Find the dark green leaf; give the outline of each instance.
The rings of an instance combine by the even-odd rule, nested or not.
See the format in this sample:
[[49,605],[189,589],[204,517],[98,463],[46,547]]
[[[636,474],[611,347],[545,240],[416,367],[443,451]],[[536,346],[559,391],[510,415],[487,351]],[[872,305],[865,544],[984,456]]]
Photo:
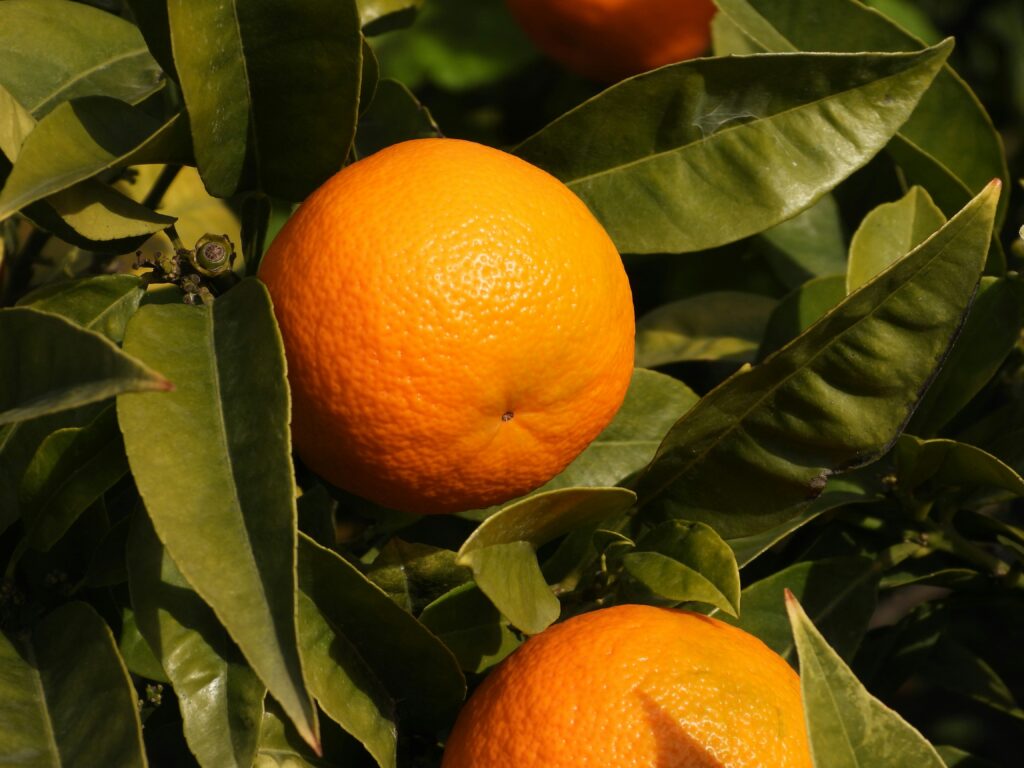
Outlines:
[[[398,705],[400,714],[407,714],[420,722],[431,723],[444,722],[465,695],[465,682],[454,657],[434,636],[353,566],[331,551],[319,546],[307,537],[300,535],[299,583],[304,599],[310,601],[331,631],[351,645]],[[326,682],[321,680],[311,684],[315,691]]]
[[685,602],[705,603],[734,616],[740,613],[740,582],[738,566],[732,551],[713,529],[701,523],[688,523],[680,521],[670,521],[657,526],[638,542],[637,549],[623,556],[623,565],[628,573],[650,591],[674,604]]
[[795,288],[812,278],[843,273],[846,268],[846,246],[838,203],[833,195],[829,194],[822,197],[818,202],[795,217],[776,226],[757,236],[758,250],[763,250],[773,270],[788,287]]
[[845,295],[845,277],[841,275],[832,275],[812,279],[785,296],[773,311],[767,323],[758,356],[762,360],[787,344],[806,330],[830,310],[842,301]]
[[248,660],[307,741],[316,743],[313,705],[303,681],[297,644],[295,558],[296,512],[290,450],[289,405],[283,348],[266,289],[255,278],[241,282],[209,308],[182,305],[145,305],[129,322],[124,347],[163,370],[178,388],[169,394],[121,397],[118,402],[118,415],[132,472],[156,531],[182,574],[217,615]]
[[[934,83],[888,149],[910,174],[912,183],[920,183],[928,189],[950,216],[995,177],[1008,184],[1009,178],[1000,140],[978,99],[966,84],[950,67],[946,66],[936,75]],[[720,10],[765,49],[773,51],[896,51],[917,50],[923,47],[922,42],[858,0],[715,0]],[[1005,201],[1000,207],[999,221],[1005,208]]]
[[0,379],[0,424],[20,421],[102,400],[126,391],[169,390],[171,383],[143,363],[123,352],[104,336],[82,328],[59,316],[29,308],[13,308],[0,311],[0,370],[13,373]]
[[655,454],[659,444],[672,425],[698,401],[697,395],[679,380],[659,373],[638,368],[634,372],[624,402],[610,424],[569,466],[541,488],[538,492],[573,487],[611,486],[619,483],[645,466]]
[[85,603],[76,602],[63,605],[40,622],[26,639],[16,641],[0,633],[0,764],[7,766],[117,766],[142,768],[146,763],[134,689],[106,623]]
[[830,475],[870,463],[884,453],[897,437],[934,372],[941,363],[974,295],[987,252],[1000,185],[994,183],[932,238],[837,307],[797,339],[753,369],[738,373],[703,398],[669,433],[640,483],[641,506],[656,500],[671,502],[681,517],[708,522],[727,538],[749,535],[790,520],[792,506],[821,494]]
[[908,431],[926,437],[934,435],[968,403],[990,381],[1017,343],[1024,325],[1024,292],[1018,280],[986,277],[982,281],[975,302],[943,367],[939,372],[908,425]]
[[694,60],[656,70],[618,84],[560,118],[521,145],[516,153],[559,177],[590,206],[623,253],[696,252],[766,230],[804,210],[875,155],[910,114],[950,51],[949,43],[918,54],[834,54],[762,55]]
[[861,642],[876,604],[878,581],[884,570],[867,557],[851,557],[799,562],[745,588],[741,595],[741,614],[738,621],[724,619],[757,636],[792,665],[796,666],[796,650],[784,607],[784,593],[787,589],[795,595],[820,631],[842,659],[851,659]]
[[440,549],[423,544],[405,542],[394,537],[382,549],[380,554],[367,572],[367,576],[387,593],[396,603],[415,615],[427,605],[470,579],[469,570],[456,564],[456,553],[446,549]]
[[854,291],[915,248],[946,223],[946,217],[934,203],[924,188],[915,185],[901,200],[879,206],[866,216],[851,241],[847,277],[847,293]]
[[200,764],[206,768],[250,767],[256,753],[266,688],[246,663],[211,609],[190,586],[178,570],[145,515],[137,515],[133,522],[127,552],[132,601],[139,630],[155,653],[172,684],[180,706],[185,738]]
[[513,651],[520,643],[519,639],[502,618],[500,613],[475,584],[469,583],[455,588],[425,607],[420,618],[423,624],[442,640],[457,658],[462,669],[468,672],[480,673],[497,664]]
[[926,12],[917,6],[913,0],[865,0],[865,3],[886,16],[911,34],[927,42],[938,42],[942,37],[941,33],[937,30]]
[[360,118],[355,141],[355,153],[357,158],[365,157],[381,149],[406,140],[439,137],[441,133],[429,112],[404,85],[393,80],[384,79],[379,82],[373,100]]
[[153,650],[142,635],[137,625],[134,612],[129,608],[123,608],[122,613],[122,625],[120,639],[118,644],[119,650],[128,669],[134,674],[146,679],[154,680],[166,684],[171,684],[159,661],[156,657]]
[[[61,104],[39,122],[23,143],[13,168],[0,194],[0,220],[29,205],[64,190],[103,171],[132,164],[182,159],[184,121],[177,115],[162,124],[140,108],[133,107],[115,99],[96,96]],[[64,198],[61,204],[70,209],[74,199]]]
[[923,440],[909,435],[902,435],[894,447],[894,456],[901,494],[920,492],[927,483],[928,494],[948,493],[953,489],[973,489],[979,487],[993,487],[1008,491],[1014,496],[1024,496],[1024,481],[1018,473],[994,456],[975,446],[946,439]]
[[962,695],[1018,720],[1024,720],[1024,712],[1007,684],[990,664],[949,635],[944,635],[938,642],[930,655],[923,671],[924,675],[946,689]]
[[691,360],[714,360],[748,362],[753,360],[760,344],[768,319],[777,304],[775,300],[758,294],[724,291],[706,293],[675,301],[647,313],[637,321],[635,363],[639,367],[650,367]]
[[983,759],[977,758],[959,749],[949,746],[940,746],[936,748],[939,754],[948,768],[999,768],[995,764]]
[[321,759],[304,743],[287,718],[273,702],[268,700],[262,720],[258,753],[252,768],[333,768],[331,764]]
[[49,435],[42,443],[28,466],[22,479],[19,496],[29,544],[37,550],[47,550],[63,536],[79,515],[129,471],[114,408],[112,404],[86,427],[60,429]]
[[[361,118],[370,106],[376,94],[380,81],[380,65],[372,48],[364,37],[361,44],[362,56],[362,63],[359,102],[359,113]],[[358,138],[359,127],[357,123],[357,140]]]
[[299,201],[341,168],[355,133],[361,75],[361,37],[355,0],[298,0],[286,3],[247,3],[236,0],[169,0],[168,9],[175,63],[190,119],[197,163],[209,193],[222,197],[254,189],[292,201]]
[[66,283],[59,283],[36,290],[19,300],[18,305],[63,316],[87,329],[101,333],[115,343],[122,342],[127,322],[137,309],[145,292],[138,277],[122,274],[93,277]]
[[60,103],[87,96],[108,96],[130,103],[137,103],[160,88],[163,83],[160,68],[150,54],[137,28],[121,18],[83,4],[64,0],[7,0],[0,4],[0,83],[37,118],[44,116]]
[[910,725],[868,692],[837,653],[828,644],[808,618],[792,594],[786,594],[786,605],[800,661],[801,686],[812,753],[816,765],[832,768],[876,768],[880,766],[913,766],[917,768],[946,768],[934,748]]
[[165,72],[176,81],[177,75],[175,70],[171,45],[167,3],[163,1],[153,2],[153,0],[125,0],[131,11],[131,15],[138,27],[150,52]]

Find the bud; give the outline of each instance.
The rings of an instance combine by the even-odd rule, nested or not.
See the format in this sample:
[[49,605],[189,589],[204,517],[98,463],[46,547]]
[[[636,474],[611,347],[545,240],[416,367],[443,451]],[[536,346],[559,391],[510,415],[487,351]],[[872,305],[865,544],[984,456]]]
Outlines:
[[190,255],[190,260],[193,267],[200,274],[207,277],[215,277],[228,271],[234,258],[234,247],[227,235],[216,235],[206,234],[197,241],[194,251]]

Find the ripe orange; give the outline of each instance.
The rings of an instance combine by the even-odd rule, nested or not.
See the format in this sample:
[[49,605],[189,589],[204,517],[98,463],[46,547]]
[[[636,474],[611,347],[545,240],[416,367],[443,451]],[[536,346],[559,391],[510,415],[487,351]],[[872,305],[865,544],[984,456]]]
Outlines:
[[611,82],[655,68],[703,54],[710,43],[710,22],[716,10],[712,0],[506,0],[510,9],[528,35],[540,49],[571,71],[597,81]]
[[523,494],[558,474],[610,421],[623,400],[632,372],[634,320],[630,287],[614,244],[587,208],[567,187],[544,171],[499,150],[459,140],[424,139],[393,146],[343,169],[310,196],[288,221],[263,259],[259,274],[271,293],[284,341],[293,398],[293,435],[298,452],[310,468],[332,483],[391,508],[420,513],[448,512],[490,505]]
[[534,636],[489,675],[462,709],[447,743],[441,768],[812,768],[807,736],[798,677],[785,661],[752,635],[709,617],[685,611],[624,604],[577,616]]

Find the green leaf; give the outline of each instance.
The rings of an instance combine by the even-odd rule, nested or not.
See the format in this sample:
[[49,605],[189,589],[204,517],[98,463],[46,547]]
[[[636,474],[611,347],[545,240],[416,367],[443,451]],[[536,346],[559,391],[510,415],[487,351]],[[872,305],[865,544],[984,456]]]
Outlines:
[[393,537],[381,550],[380,554],[367,571],[367,576],[405,610],[415,615],[420,613],[427,605],[470,579],[470,575],[466,568],[457,565],[455,551],[440,549],[423,544],[406,542]]
[[865,0],[865,4],[877,10],[911,34],[927,42],[938,42],[942,36],[933,24],[927,13],[910,0]]
[[908,431],[926,437],[934,435],[952,419],[990,381],[1017,343],[1024,325],[1024,290],[1017,279],[983,277],[975,302],[943,367],[938,373],[908,425]]
[[162,124],[141,108],[133,107],[111,98],[95,96],[61,104],[39,122],[23,143],[13,168],[0,194],[0,220],[29,205],[68,188],[103,171],[132,164],[181,159],[184,125],[178,114]]
[[886,765],[913,766],[917,768],[945,768],[935,749],[910,725],[897,714],[868,693],[849,668],[819,633],[791,593],[786,594],[786,605],[800,661],[801,686],[812,754],[816,766],[832,768],[873,768]]
[[847,299],[797,339],[753,369],[736,374],[706,396],[670,431],[639,485],[640,506],[656,501],[671,503],[680,517],[711,523],[726,539],[752,534],[790,520],[792,506],[820,495],[830,475],[868,464],[883,454],[897,437],[946,352],[973,298],[988,249],[999,186],[991,185],[931,239]]
[[423,4],[423,0],[357,0],[360,22],[368,35],[378,34],[392,29],[410,24],[416,17],[416,13]]
[[118,766],[143,768],[146,764],[135,694],[130,678],[120,658],[109,628],[96,612],[85,603],[71,602],[57,609],[36,625],[29,637],[16,641],[0,633],[0,764],[14,766]]
[[868,469],[832,478],[821,495],[809,503],[800,503],[788,521],[765,531],[748,536],[727,539],[726,543],[732,548],[740,568],[743,568],[778,542],[818,516],[824,513],[848,504],[857,504],[877,501],[882,498],[882,492],[864,476]]
[[624,402],[607,428],[564,470],[543,486],[538,492],[572,487],[609,486],[616,485],[644,467],[653,457],[661,441],[673,424],[697,402],[698,397],[690,388],[675,378],[637,367],[634,371]]
[[475,584],[467,583],[453,589],[425,607],[420,618],[421,622],[450,649],[458,660],[461,668],[468,672],[481,673],[500,662],[519,646],[520,640],[503,619],[500,613]]
[[107,96],[132,104],[139,102],[163,86],[162,71],[150,54],[137,28],[117,16],[86,5],[65,0],[7,0],[0,4],[0,83],[38,119],[64,101],[88,96]]
[[168,9],[174,58],[190,122],[198,166],[209,193],[221,197],[254,189],[292,201],[299,201],[341,168],[355,133],[361,75],[361,37],[355,0],[299,0],[287,3],[247,3],[236,0],[169,0]]
[[[938,73],[933,84],[897,135],[889,150],[909,174],[911,183],[919,183],[926,187],[947,214],[951,215],[996,177],[1006,184],[1009,178],[1001,142],[986,112],[970,88],[948,65]],[[924,47],[920,40],[857,0],[716,0],[719,9],[762,47],[772,51],[898,51],[917,50]],[[999,209],[998,222],[1005,210],[1004,200]]]
[[742,612],[738,621],[723,619],[755,635],[791,664],[796,666],[796,650],[791,629],[784,608],[784,592],[788,591],[795,595],[820,631],[841,658],[849,660],[857,649],[866,631],[877,601],[878,582],[884,570],[871,559],[864,557],[840,557],[820,560],[799,562],[754,583],[743,590],[741,596]]
[[[309,652],[312,639],[307,633],[315,633],[320,645],[316,667],[323,670],[328,660],[321,655],[335,649],[325,644],[329,632],[339,638],[332,676],[342,674],[345,668],[337,665],[357,653],[367,668],[357,672],[356,682],[372,672],[399,708],[399,714],[423,723],[438,725],[447,721],[465,695],[465,681],[453,656],[433,635],[353,566],[333,552],[300,535],[299,542],[299,575],[301,616],[313,622],[303,626],[304,652]],[[382,761],[389,753],[387,715],[368,699],[379,695],[364,689],[359,712],[350,713],[351,723],[344,722],[336,716],[345,703],[330,689],[331,675],[310,680],[310,686],[327,713],[345,727],[359,728],[352,731]]]
[[1017,720],[1024,720],[1024,713],[1010,688],[993,667],[967,647],[947,634],[941,637],[926,662],[923,674],[946,689],[969,698]]
[[1018,473],[994,456],[975,446],[946,439],[923,440],[910,435],[901,435],[894,448],[894,456],[901,493],[921,493],[922,487],[927,486],[926,492],[929,496],[948,495],[955,489],[973,489],[979,487],[992,487],[1008,491],[1015,497],[1024,496],[1024,481]]
[[441,132],[430,113],[405,86],[396,81],[386,79],[379,81],[373,100],[360,118],[355,140],[354,150],[357,159],[368,156],[381,149],[403,141],[421,138],[432,138],[441,136]]
[[331,768],[331,764],[317,757],[303,741],[289,722],[287,718],[272,701],[268,701],[262,720],[258,753],[252,768]]
[[555,174],[588,204],[624,254],[697,251],[732,242],[772,227],[809,207],[878,152],[910,114],[950,52],[951,45],[946,43],[918,54],[774,54],[694,60],[667,67],[624,81],[554,121],[515,150],[521,157]]
[[122,625],[120,638],[118,644],[119,650],[129,671],[138,676],[163,683],[170,684],[160,662],[138,628],[134,612],[129,608],[123,608],[122,613]]
[[566,488],[538,494],[509,504],[484,521],[464,543],[458,552],[457,562],[472,568],[476,583],[513,625],[529,634],[539,633],[556,620],[560,609],[558,601],[545,582],[535,555],[536,548],[575,529],[606,519],[629,509],[635,500],[633,492],[620,488]]
[[68,428],[55,431],[43,441],[26,470],[20,486],[20,503],[30,546],[41,551],[48,550],[63,536],[78,517],[83,512],[128,472],[123,442],[117,427],[116,415],[112,404],[87,426],[80,428]]
[[177,385],[171,394],[120,397],[118,415],[133,476],[157,532],[182,574],[217,616],[308,743],[316,744],[314,708],[301,674],[296,627],[295,529],[296,515],[289,435],[289,406],[283,347],[265,287],[253,278],[234,287],[209,308],[178,305],[148,305],[139,310],[128,324],[124,347],[159,368]]
[[29,308],[9,308],[0,311],[0,371],[17,372],[16,376],[9,375],[0,380],[0,425],[20,421],[106,399],[122,392],[155,390],[166,391],[172,386],[167,380],[137,359],[123,352],[105,337],[81,327],[59,316]]
[[174,80],[178,80],[172,54],[167,3],[148,0],[126,0],[127,5],[131,12],[131,16],[137,25],[150,52],[165,72]]
[[669,521],[656,527],[640,540],[635,551],[624,554],[623,563],[626,571],[654,594],[665,598],[674,604],[685,602],[705,603],[734,616],[740,615],[740,581],[737,563],[730,547],[707,524]]
[[934,203],[924,188],[915,185],[900,200],[878,206],[866,216],[851,241],[846,284],[847,293],[851,293],[920,244],[946,223],[946,217]]
[[30,293],[18,301],[18,306],[26,306],[36,310],[60,315],[87,329],[101,333],[115,343],[119,343],[123,340],[125,328],[129,319],[137,311],[145,291],[139,278],[132,275],[119,274],[99,276],[46,286]]
[[938,746],[936,749],[939,754],[948,768],[999,768],[995,764],[983,759],[977,758],[959,749],[949,746]]
[[845,286],[845,277],[840,274],[813,278],[786,295],[777,305],[767,322],[758,356],[762,360],[794,339],[810,327],[830,310],[841,302],[846,295]]
[[763,250],[772,269],[789,288],[795,288],[812,278],[841,273],[846,269],[847,251],[838,203],[832,193],[824,196],[815,204],[798,215],[762,233],[755,238],[759,250]]
[[426,3],[411,27],[374,38],[372,44],[382,64],[382,76],[400,81],[415,90],[429,81],[445,90],[463,91],[489,85],[509,76],[537,57],[536,50],[516,23],[502,0],[444,0]]
[[135,620],[148,645],[153,649],[172,684],[180,707],[185,737],[191,750],[202,766],[209,768],[250,767],[256,753],[266,688],[245,661],[212,611],[183,577],[155,533],[150,520],[143,514],[134,517],[127,552],[127,559]]
[[637,320],[635,362],[638,367],[650,367],[691,360],[752,361],[759,347],[767,321],[777,303],[774,299],[757,294],[727,291],[705,293],[675,301],[652,310]]

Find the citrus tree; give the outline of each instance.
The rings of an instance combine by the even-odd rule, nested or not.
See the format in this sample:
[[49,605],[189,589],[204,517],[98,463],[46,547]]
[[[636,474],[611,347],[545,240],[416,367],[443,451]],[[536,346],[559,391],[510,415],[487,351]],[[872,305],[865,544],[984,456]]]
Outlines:
[[[657,698],[687,663],[754,709],[746,720],[730,709],[707,727],[751,744],[761,766],[777,760],[760,721],[780,681],[799,681],[808,756],[814,766],[1011,766],[1019,759],[1024,672],[1015,641],[1024,636],[1024,368],[1020,174],[1024,173],[1024,8],[1015,0],[910,3],[890,0],[694,0],[683,15],[704,24],[666,63],[650,58],[675,3],[640,35],[573,32],[545,37],[545,7],[571,16],[578,4],[490,0],[95,0],[0,0],[0,766],[498,766],[488,728],[497,728],[519,766],[550,765],[521,747],[560,728],[501,716],[557,700],[577,684],[600,732],[631,721],[632,661],[594,694],[581,683],[619,666],[567,628],[602,624],[622,633],[628,604],[687,609],[627,632],[630,644],[670,619],[720,628],[723,647],[671,644],[644,690]],[[505,685],[522,644],[564,654],[548,670]],[[505,454],[465,426],[486,400],[492,430],[525,430]],[[469,226],[462,265],[428,262]],[[531,284],[508,276],[518,269],[555,276]],[[614,285],[624,266],[635,311]],[[663,750],[658,768],[683,758]]]

